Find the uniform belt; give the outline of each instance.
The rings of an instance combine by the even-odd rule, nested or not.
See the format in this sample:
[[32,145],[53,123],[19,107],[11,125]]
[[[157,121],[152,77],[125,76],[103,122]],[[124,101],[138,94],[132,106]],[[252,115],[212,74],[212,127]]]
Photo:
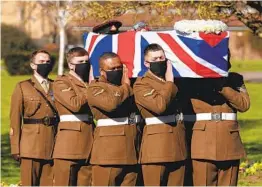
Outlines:
[[176,114],[165,116],[152,117],[148,118],[145,119],[146,125],[162,124],[165,123],[173,123],[179,121],[183,121],[183,115],[182,113],[180,114]]
[[82,122],[80,121],[87,122],[93,122],[93,117],[91,115],[87,114],[78,114],[76,115],[61,115],[60,118],[60,122]]
[[113,118],[107,119],[101,119],[97,120],[97,124],[98,128],[100,126],[113,126],[120,125],[135,124],[140,122],[141,120],[141,116],[139,115],[135,115],[135,116],[130,118],[130,117]]
[[236,121],[237,119],[237,114],[235,113],[199,113],[195,115],[184,115],[184,120],[187,121],[206,121],[204,120],[214,121],[231,120]]
[[38,119],[24,118],[23,121],[24,124],[43,124],[47,126],[49,126],[57,124],[59,121],[59,119],[55,117],[47,117],[47,116],[41,119]]

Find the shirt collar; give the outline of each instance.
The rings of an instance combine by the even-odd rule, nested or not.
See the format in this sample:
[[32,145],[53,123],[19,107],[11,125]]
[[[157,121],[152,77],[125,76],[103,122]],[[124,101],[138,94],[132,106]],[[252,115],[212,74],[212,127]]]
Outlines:
[[40,84],[42,84],[44,81],[48,83],[48,81],[49,80],[45,79],[39,75],[35,74],[34,75],[35,77]]

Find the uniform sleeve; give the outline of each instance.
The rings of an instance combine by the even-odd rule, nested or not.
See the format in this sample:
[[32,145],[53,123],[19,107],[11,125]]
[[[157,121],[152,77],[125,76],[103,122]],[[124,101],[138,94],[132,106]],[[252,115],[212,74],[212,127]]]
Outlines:
[[20,84],[17,84],[11,97],[10,117],[10,133],[9,131],[10,138],[11,150],[11,154],[20,154],[20,149],[19,151],[20,143],[21,127],[22,123],[23,109],[22,93],[21,89]]
[[88,89],[88,95],[87,93],[88,101],[89,105],[103,110],[107,112],[111,112],[113,111],[126,100],[126,99],[132,95],[132,89],[129,85],[125,84],[122,85],[118,87],[118,90],[112,90],[107,87],[107,86],[94,82],[92,83],[91,83]]
[[62,105],[73,112],[78,112],[85,103],[87,103],[86,94],[84,93],[76,93],[69,83],[63,80],[55,80],[54,83],[53,87],[55,100],[59,102]]
[[244,112],[248,110],[250,107],[250,99],[246,88],[244,84],[243,77],[241,76],[237,76],[233,75],[233,81],[232,78],[228,78],[231,79],[230,83],[222,89],[220,93],[227,99],[232,106],[240,112]]
[[155,90],[153,87],[146,83],[143,83],[141,79],[134,84],[134,88],[135,102],[139,105],[157,114],[160,114],[164,112],[167,108],[173,97],[174,98],[175,97],[178,90],[176,85],[172,82],[167,81],[160,90],[160,91]]

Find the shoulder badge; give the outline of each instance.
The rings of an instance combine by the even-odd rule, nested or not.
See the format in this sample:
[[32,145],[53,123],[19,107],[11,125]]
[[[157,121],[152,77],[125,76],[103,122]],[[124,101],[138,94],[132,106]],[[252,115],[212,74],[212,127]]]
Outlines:
[[69,91],[73,88],[70,87],[69,88],[61,90],[63,92]]
[[9,135],[12,136],[14,135],[14,131],[13,128],[10,128]]
[[93,96],[96,96],[102,94],[104,91],[104,89],[102,89],[98,92],[93,94],[95,95]]
[[155,91],[155,89],[152,89],[151,91],[143,95],[145,97],[152,95]]

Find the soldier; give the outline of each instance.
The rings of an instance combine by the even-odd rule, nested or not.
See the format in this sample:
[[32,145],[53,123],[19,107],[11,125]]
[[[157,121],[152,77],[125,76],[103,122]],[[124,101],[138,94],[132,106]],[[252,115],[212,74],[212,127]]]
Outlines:
[[59,123],[53,158],[54,158],[55,184],[57,186],[74,186],[78,185],[83,186],[91,186],[91,174],[92,170],[89,161],[91,149],[93,142],[93,126],[92,114],[88,105],[87,93],[90,68],[89,56],[86,50],[80,47],[76,47],[69,50],[66,57],[69,69],[70,69],[69,73],[57,78],[54,83],[54,94],[59,115],[60,115],[60,123]]
[[[194,111],[196,114],[195,119],[195,123],[193,127],[193,131],[191,147],[191,156],[193,160],[193,183],[197,186],[211,186],[215,185],[220,186],[236,186],[237,184],[240,158],[245,156],[244,148],[240,137],[239,130],[240,128],[237,122],[237,111],[244,112],[248,110],[250,106],[250,102],[248,94],[243,81],[243,77],[236,73],[229,73],[228,78],[206,79],[195,79],[190,81],[191,89],[191,100]],[[190,121],[191,115],[186,116],[185,120]]]
[[19,82],[16,86],[11,99],[10,124],[10,132],[11,154],[15,160],[20,161],[21,177],[22,186],[53,186],[53,173],[52,168],[53,164],[52,157],[52,153],[55,135],[55,131],[58,120],[57,112],[54,105],[53,91],[53,81],[47,77],[54,65],[50,59],[50,55],[47,51],[39,50],[32,53],[30,61],[30,65],[33,72],[31,79]]
[[139,161],[142,165],[143,178],[145,186],[156,186],[163,185],[182,186],[183,182],[185,169],[184,162],[186,158],[185,129],[182,119],[181,109],[175,97],[178,90],[174,82],[174,78],[172,70],[172,64],[166,59],[163,48],[157,44],[149,44],[144,51],[145,60],[144,64],[149,69],[143,77],[137,79],[134,86],[135,101],[145,121],[146,124],[144,128],[140,156]]
[[94,143],[92,151],[91,162],[93,166],[92,171],[92,181],[95,186],[121,185],[126,186],[133,186],[136,184],[137,174],[137,158],[135,146],[136,133],[136,125],[139,121],[139,116],[135,116],[134,109],[135,105],[131,97],[133,95],[126,67],[122,64],[118,55],[114,53],[109,52],[104,54],[99,58],[100,72],[101,75],[99,79],[92,82],[89,87],[88,92],[89,104],[95,119],[97,120],[97,124],[94,136]]

